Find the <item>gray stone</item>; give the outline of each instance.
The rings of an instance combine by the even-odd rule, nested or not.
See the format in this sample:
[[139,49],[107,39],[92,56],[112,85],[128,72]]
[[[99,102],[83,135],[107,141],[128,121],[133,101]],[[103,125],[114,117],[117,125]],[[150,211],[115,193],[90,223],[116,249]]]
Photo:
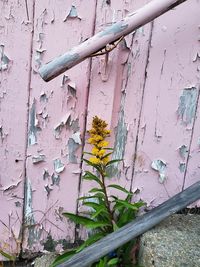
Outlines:
[[149,231],[142,235],[140,245],[139,261],[139,265],[146,267],[200,267],[200,215],[173,215],[160,224]]
[[36,259],[34,263],[34,267],[49,267],[53,262],[55,258],[55,253],[48,253],[50,254],[46,254],[42,256],[41,257]]

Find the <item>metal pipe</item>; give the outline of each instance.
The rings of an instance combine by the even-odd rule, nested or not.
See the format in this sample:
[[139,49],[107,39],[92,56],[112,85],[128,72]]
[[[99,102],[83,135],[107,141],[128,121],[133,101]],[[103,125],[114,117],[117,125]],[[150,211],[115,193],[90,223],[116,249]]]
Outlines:
[[40,75],[46,82],[51,80],[84,60],[89,57],[94,53],[104,48],[108,44],[112,43],[120,38],[129,34],[137,29],[142,26],[175,7],[188,0],[153,0],[147,4],[143,7],[131,13],[126,17],[120,21],[113,24],[113,25],[106,28],[102,31],[96,34],[90,38],[79,45],[73,48],[64,54],[54,59],[48,63],[42,66],[39,70]]

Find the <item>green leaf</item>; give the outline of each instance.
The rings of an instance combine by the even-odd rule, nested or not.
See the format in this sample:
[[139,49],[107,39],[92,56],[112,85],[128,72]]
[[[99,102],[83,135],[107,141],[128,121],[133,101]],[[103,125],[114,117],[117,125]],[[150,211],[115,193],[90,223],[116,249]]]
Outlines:
[[119,162],[123,160],[124,159],[114,159],[116,160],[112,160],[107,163],[106,166],[108,166],[117,162]]
[[118,225],[113,221],[113,230],[115,231],[119,229]]
[[122,260],[125,265],[125,262],[127,266],[134,266],[130,263],[132,262],[132,257],[134,256],[132,251],[133,251],[134,246],[135,246],[137,241],[135,240],[137,239],[134,239],[125,244],[121,247],[121,251],[120,255],[121,254],[120,256],[122,257]]
[[87,228],[92,229],[99,228],[107,226],[108,226],[110,225],[106,222],[94,221],[93,220],[83,216],[77,215],[70,213],[64,212],[63,215],[71,220],[77,224],[79,224],[85,226]]
[[53,263],[49,266],[51,267],[56,267],[56,266],[65,262],[74,255],[76,254],[76,249],[75,249],[65,252],[61,255],[57,256]]
[[62,215],[73,221],[74,223],[83,225],[87,225],[87,223],[91,223],[91,219],[87,218],[89,217],[82,216],[67,212],[61,213],[64,214]]
[[116,206],[117,206],[121,207],[120,206],[124,207],[128,209],[131,209],[137,211],[138,209],[138,208],[135,204],[134,202],[133,204],[128,202],[125,200],[117,199],[116,202]]
[[4,257],[11,261],[15,261],[16,259],[17,258],[13,255],[9,254],[1,249],[0,250],[0,254]]
[[106,267],[107,259],[107,257],[102,257],[104,258],[101,258],[99,262],[96,264],[95,263],[95,267]]
[[142,201],[139,201],[132,204],[139,209],[141,207],[145,206],[146,204],[146,203]]
[[102,189],[96,188],[92,188],[89,192],[89,193],[93,193],[100,192],[104,194],[104,190]]
[[103,201],[99,203],[93,202],[87,201],[89,202],[84,202],[83,205],[90,207],[95,211],[91,211],[91,218],[94,219],[98,217],[99,215],[99,218],[94,221],[99,221],[99,220],[104,222],[108,222],[106,223],[110,224],[109,215],[107,208],[105,204],[105,202],[103,202]]
[[99,216],[109,222],[109,216],[108,212],[103,209],[105,208],[98,208],[100,209],[95,212],[91,214],[93,215],[91,216],[93,220],[94,219],[96,218],[100,215],[102,216]]
[[113,195],[110,195],[110,199],[111,198],[115,199],[111,202],[114,202],[119,198]]
[[124,188],[119,185],[115,184],[111,184],[106,187],[109,187],[114,188],[119,190],[127,194],[132,196],[133,194],[134,193],[130,192]]
[[78,248],[76,252],[78,253],[79,252],[85,248],[85,247],[89,246],[102,238],[106,235],[106,234],[102,232],[98,232],[100,233],[97,233],[91,236]]
[[114,153],[112,152],[106,154],[100,159],[103,159],[111,155],[112,154]]
[[130,222],[134,220],[136,212],[135,210],[129,210],[125,209],[122,211],[120,211],[118,216],[117,223],[118,227],[120,228]]
[[97,193],[91,196],[85,196],[78,198],[78,200],[82,200],[93,199],[95,198],[99,200],[104,199],[105,199],[105,195],[101,192]]
[[101,165],[99,164],[94,164],[89,161],[89,160],[83,158],[83,161],[87,163],[88,165],[93,167],[100,172],[101,172]]
[[83,179],[86,180],[96,181],[101,187],[103,187],[103,183],[101,182],[100,178],[95,175],[92,173],[88,171],[87,170],[83,176]]
[[117,264],[119,261],[119,259],[117,258],[112,258],[112,259],[108,261],[108,266],[112,266]]
[[132,199],[133,194],[132,191],[130,195],[127,195],[126,199],[124,200],[130,203]]
[[94,202],[89,202],[91,201],[87,202],[83,202],[83,205],[90,207],[97,211],[100,209],[103,211],[103,210],[107,212],[106,206],[105,205]]

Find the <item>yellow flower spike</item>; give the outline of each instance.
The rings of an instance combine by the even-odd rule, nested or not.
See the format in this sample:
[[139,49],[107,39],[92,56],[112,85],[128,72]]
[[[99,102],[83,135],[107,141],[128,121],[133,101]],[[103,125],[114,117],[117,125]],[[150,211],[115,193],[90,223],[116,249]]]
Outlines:
[[101,160],[99,158],[93,157],[88,160],[93,164],[100,164],[101,162]]
[[109,144],[109,142],[104,140],[102,141],[100,141],[97,146],[100,148],[104,148],[102,147],[106,148]]
[[111,132],[111,131],[106,128],[108,124],[103,120],[95,116],[93,119],[92,123],[92,127],[88,132],[90,136],[89,140],[88,138],[88,143],[92,145],[93,145],[92,151],[91,152],[94,157],[92,157],[88,160],[92,163],[95,164],[103,164],[103,165],[107,164],[110,159],[109,160],[109,157],[102,158],[105,156],[106,152],[106,148],[108,147],[109,143],[109,142],[104,139],[109,136]]
[[98,151],[98,154],[99,158],[102,158],[105,154],[106,151],[103,149],[102,149]]
[[104,140],[102,139],[104,138],[100,135],[97,134],[93,136],[93,139],[97,142]]
[[109,130],[107,130],[105,131],[108,136],[111,132],[110,130]]
[[91,144],[95,144],[96,143],[95,139],[91,137],[91,138],[88,139],[88,143]]
[[102,160],[103,164],[107,164],[110,160],[109,156],[107,157],[106,157],[103,159]]
[[92,150],[92,154],[96,156],[98,155],[99,151],[99,149],[95,147],[93,147]]

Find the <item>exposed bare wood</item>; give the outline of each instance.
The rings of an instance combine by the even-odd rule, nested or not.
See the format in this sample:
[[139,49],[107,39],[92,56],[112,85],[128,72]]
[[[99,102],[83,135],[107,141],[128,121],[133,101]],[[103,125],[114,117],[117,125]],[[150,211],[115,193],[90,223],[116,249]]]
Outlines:
[[120,38],[134,31],[140,27],[153,20],[157,17],[168,11],[178,5],[188,0],[161,0],[152,0],[150,3],[128,15],[127,17],[98,33],[84,42],[70,50],[66,53],[56,58],[47,64],[43,66],[39,69],[39,73],[45,81],[49,81],[69,69],[76,65],[91,55],[106,47],[106,45],[114,42]]
[[153,227],[172,214],[182,209],[200,198],[200,182],[197,182],[182,192],[176,195],[152,210],[146,214],[137,218],[137,219],[123,227],[117,231],[107,236],[84,250],[73,257],[65,263],[59,265],[59,267],[86,267],[96,261],[101,257],[121,246],[132,239],[140,235]]

